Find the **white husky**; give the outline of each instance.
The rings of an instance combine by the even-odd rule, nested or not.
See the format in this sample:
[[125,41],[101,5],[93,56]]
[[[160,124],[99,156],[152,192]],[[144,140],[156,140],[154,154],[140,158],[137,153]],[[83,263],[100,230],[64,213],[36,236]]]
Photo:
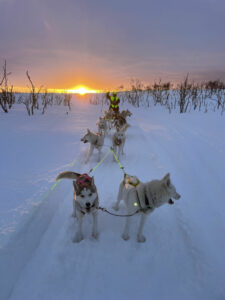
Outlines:
[[97,189],[94,183],[94,178],[90,177],[86,174],[81,175],[73,172],[67,171],[59,174],[56,180],[63,179],[73,179],[74,192],[73,209],[74,207],[73,217],[77,218],[78,224],[78,229],[75,237],[73,241],[75,242],[79,242],[83,239],[82,226],[82,221],[85,214],[92,214],[93,219],[92,236],[97,239],[98,235],[97,226],[97,212],[99,204]]
[[101,155],[101,150],[104,144],[104,135],[98,133],[94,133],[87,129],[87,133],[80,139],[85,143],[90,143],[90,147],[89,151],[88,156],[85,162],[86,164],[89,160],[92,154],[95,147],[97,149],[99,153],[98,154],[98,161],[100,161]]
[[107,133],[108,129],[107,122],[104,118],[105,117],[99,117],[99,119],[96,124],[98,127],[98,132],[104,135],[104,137]]
[[[121,130],[114,133],[112,137],[112,148],[114,151],[118,159],[120,159],[120,155],[123,154],[124,154],[124,146],[126,138],[125,131]],[[115,162],[115,158],[114,156],[114,160]]]
[[[132,214],[136,211],[141,214],[141,218],[138,230],[137,238],[138,242],[145,242],[146,239],[142,233],[143,228],[147,215],[152,212],[156,208],[166,203],[171,204],[175,202],[170,198],[178,199],[181,197],[176,191],[176,189],[171,182],[169,173],[160,180],[153,180],[149,182],[145,183],[139,182],[137,178],[132,176],[126,175],[120,185],[116,205],[115,203],[114,209],[117,210],[119,209],[119,204],[122,199],[124,200],[127,208],[128,214]],[[129,240],[129,235],[130,223],[131,217],[127,217],[125,227],[122,236],[124,240]]]

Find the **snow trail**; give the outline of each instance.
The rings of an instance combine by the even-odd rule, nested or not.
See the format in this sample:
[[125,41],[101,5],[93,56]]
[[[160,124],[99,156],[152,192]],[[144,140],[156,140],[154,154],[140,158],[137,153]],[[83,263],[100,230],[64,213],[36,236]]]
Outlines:
[[[214,137],[205,135],[195,136],[185,119],[171,117],[160,112],[146,112],[132,109],[134,114],[130,121],[131,125],[127,132],[127,140],[125,146],[125,155],[120,159],[127,173],[137,175],[142,182],[161,178],[168,172],[182,197],[172,206],[166,205],[156,210],[149,217],[144,228],[144,233],[147,239],[145,244],[136,243],[138,216],[133,217],[130,241],[124,242],[121,237],[125,220],[99,212],[99,238],[96,242],[91,236],[91,217],[84,217],[84,240],[77,244],[72,243],[76,228],[75,220],[71,217],[73,192],[72,181],[62,180],[44,203],[38,207],[29,220],[3,251],[0,257],[0,270],[8,270],[0,287],[0,296],[4,299],[16,300],[20,299],[45,300],[77,299],[81,300],[92,299],[105,300],[132,299],[223,299],[225,292],[223,282],[225,266],[223,256],[225,241],[220,238],[224,229],[222,200],[220,196],[224,192],[221,177],[223,167],[219,163],[224,156],[223,143],[219,142],[222,136]],[[111,154],[107,158],[93,173],[98,190],[101,206],[111,210],[116,198],[119,184],[124,176]],[[97,153],[95,153],[88,164],[84,164],[88,149],[87,145],[80,144],[76,152],[80,153],[77,158],[78,162],[72,169],[83,174],[96,165]],[[201,152],[208,145],[211,160],[206,165],[207,155]],[[97,110],[90,110],[88,114],[97,120]],[[214,188],[210,189],[204,185],[211,180]],[[214,197],[221,209],[210,200]],[[120,213],[124,213],[125,209],[122,203]],[[109,150],[105,146],[103,155]],[[199,132],[205,132],[200,126]],[[214,141],[219,141],[216,147]],[[106,144],[110,143],[108,138]]]

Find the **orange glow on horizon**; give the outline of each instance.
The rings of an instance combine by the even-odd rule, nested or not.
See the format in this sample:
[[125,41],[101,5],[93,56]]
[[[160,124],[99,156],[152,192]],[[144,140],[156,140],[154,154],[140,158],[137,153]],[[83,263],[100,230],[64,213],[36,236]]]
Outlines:
[[[42,88],[40,92],[41,93],[45,92],[46,89],[48,93],[62,93],[60,94],[69,93],[83,95],[85,95],[91,93],[101,93],[104,91],[98,90],[94,90],[84,86],[77,86],[71,89],[60,89],[54,88],[56,89],[50,88]],[[14,92],[24,93],[28,93],[30,92],[30,88],[26,87],[15,87],[13,88]],[[40,91],[38,90],[40,89],[36,88],[36,92]]]
[[78,94],[83,95],[90,93],[97,93],[101,91],[93,90],[92,90],[84,86],[77,86],[70,90],[67,91],[70,93],[74,93]]

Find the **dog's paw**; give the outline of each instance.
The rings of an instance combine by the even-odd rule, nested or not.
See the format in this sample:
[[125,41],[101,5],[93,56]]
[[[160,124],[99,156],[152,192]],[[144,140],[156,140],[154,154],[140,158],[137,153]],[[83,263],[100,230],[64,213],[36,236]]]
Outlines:
[[98,239],[99,235],[99,233],[98,232],[94,232],[93,231],[92,236],[94,239]]
[[144,235],[138,235],[137,239],[138,241],[138,242],[142,243],[146,241],[146,239]]
[[122,238],[126,241],[129,240],[130,236],[127,234],[122,234]]
[[73,240],[74,243],[78,243],[82,241],[83,239],[83,235],[79,233],[78,232]]

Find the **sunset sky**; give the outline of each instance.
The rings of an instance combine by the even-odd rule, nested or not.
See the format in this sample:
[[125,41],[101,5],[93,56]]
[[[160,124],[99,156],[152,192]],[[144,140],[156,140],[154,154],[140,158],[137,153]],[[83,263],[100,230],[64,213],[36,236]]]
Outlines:
[[42,85],[52,88],[70,89],[79,85],[84,85],[93,89],[102,89],[115,88],[122,84],[127,85],[131,78],[138,78],[149,84],[160,78],[177,82],[189,72],[191,78],[199,80],[220,79],[225,80],[225,0],[123,0],[0,0],[0,68],[7,59],[8,71],[12,72],[10,82],[15,86],[27,86],[26,70],[29,70],[32,79],[36,85]]

